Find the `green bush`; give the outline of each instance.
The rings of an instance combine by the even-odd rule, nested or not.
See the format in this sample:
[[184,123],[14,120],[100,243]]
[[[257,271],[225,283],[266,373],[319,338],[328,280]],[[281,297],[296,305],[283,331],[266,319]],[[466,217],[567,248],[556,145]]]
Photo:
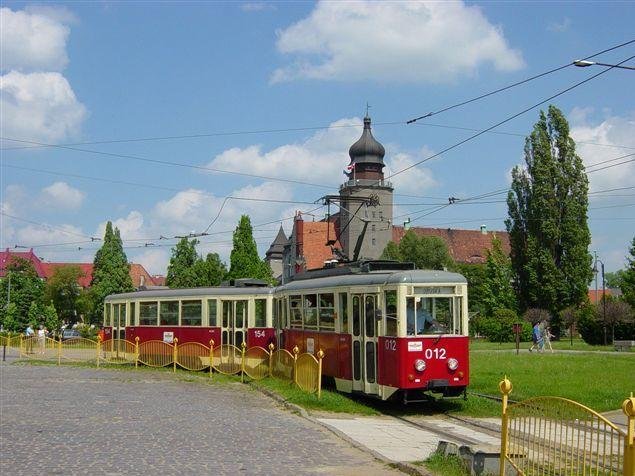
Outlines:
[[513,325],[517,323],[521,323],[520,341],[531,341],[531,325],[527,322],[521,320],[513,310],[505,309],[497,309],[492,317],[478,317],[473,320],[473,324],[476,332],[485,337],[492,342],[511,342],[515,341],[515,335],[513,331]]
[[[600,345],[604,344],[604,323],[599,312],[600,307],[595,307],[591,305],[587,305],[580,309],[578,320],[578,330],[583,340],[590,345]],[[616,322],[613,330],[609,322],[606,327],[607,343],[612,343],[612,333],[614,330],[615,336],[615,340],[635,340],[635,322],[631,321],[625,321],[621,322]]]

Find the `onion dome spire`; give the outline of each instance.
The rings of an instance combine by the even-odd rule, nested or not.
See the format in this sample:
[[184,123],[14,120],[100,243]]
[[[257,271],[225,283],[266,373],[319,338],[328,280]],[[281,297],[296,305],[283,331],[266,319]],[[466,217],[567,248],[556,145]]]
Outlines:
[[385,150],[382,144],[375,139],[371,131],[371,119],[367,114],[364,118],[364,127],[362,135],[349,149],[349,155],[353,164],[370,163],[384,165],[383,158],[385,154]]

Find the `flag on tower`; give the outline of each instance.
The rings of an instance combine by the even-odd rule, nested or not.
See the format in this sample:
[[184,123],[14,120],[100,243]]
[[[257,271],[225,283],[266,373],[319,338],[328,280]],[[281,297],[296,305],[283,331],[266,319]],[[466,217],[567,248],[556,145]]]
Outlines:
[[343,172],[344,174],[348,176],[350,173],[354,172],[355,168],[355,163],[350,163]]

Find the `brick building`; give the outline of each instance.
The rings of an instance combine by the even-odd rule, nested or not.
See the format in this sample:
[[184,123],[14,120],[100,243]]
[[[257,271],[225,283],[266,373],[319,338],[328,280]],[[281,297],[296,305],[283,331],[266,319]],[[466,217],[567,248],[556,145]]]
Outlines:
[[[0,251],[0,278],[5,276],[7,266],[13,257],[21,258],[31,262],[38,276],[43,280],[49,279],[54,273],[56,269],[65,266],[75,266],[79,267],[83,274],[78,278],[78,285],[83,288],[88,288],[92,280],[93,263],[75,263],[43,262],[33,251],[33,249],[23,252],[10,251],[7,247],[4,251]],[[153,276],[149,274],[141,264],[134,263],[130,263],[129,273],[135,288],[146,286],[160,286],[165,284],[165,277],[161,276]]]

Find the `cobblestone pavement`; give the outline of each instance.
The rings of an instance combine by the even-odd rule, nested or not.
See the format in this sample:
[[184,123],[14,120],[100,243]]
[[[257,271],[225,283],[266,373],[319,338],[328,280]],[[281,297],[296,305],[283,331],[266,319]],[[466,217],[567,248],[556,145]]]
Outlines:
[[166,475],[227,474],[349,474],[366,476],[399,473],[345,442],[320,426],[280,408],[275,402],[244,385],[189,381],[166,372],[110,370],[61,366],[12,365],[0,363],[0,473],[16,475],[48,475],[57,474],[122,475],[155,472]]

